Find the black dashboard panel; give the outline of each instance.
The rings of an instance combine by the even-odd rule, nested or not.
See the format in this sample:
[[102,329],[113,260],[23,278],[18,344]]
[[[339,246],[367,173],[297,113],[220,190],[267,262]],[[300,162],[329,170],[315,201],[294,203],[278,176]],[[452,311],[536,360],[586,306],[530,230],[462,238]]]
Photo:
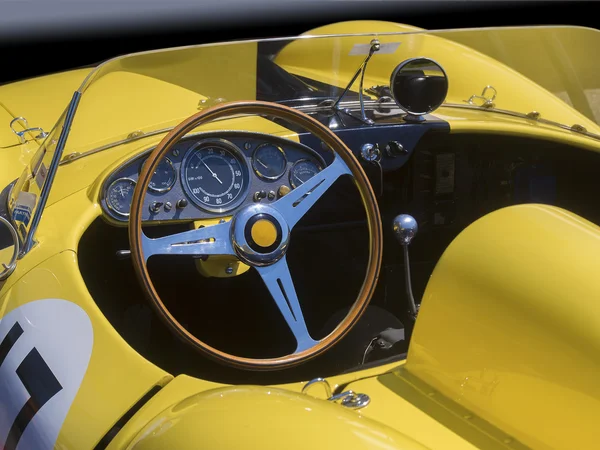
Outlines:
[[[154,221],[193,220],[217,217],[226,215],[239,207],[258,201],[268,203],[276,201],[280,195],[280,189],[291,188],[300,181],[292,179],[292,174],[303,164],[311,164],[321,170],[327,165],[322,155],[328,156],[326,151],[317,152],[306,146],[292,141],[274,136],[257,133],[239,132],[214,132],[188,137],[178,142],[167,156],[165,168],[171,166],[175,177],[174,183],[164,181],[163,186],[173,185],[167,189],[148,189],[144,201],[143,220],[147,222]],[[205,195],[187,179],[183,179],[185,171],[184,167],[199,146],[212,144],[216,147],[222,143],[232,150],[227,154],[227,158],[233,157],[233,152],[239,155],[239,161],[234,172],[241,172],[231,183],[238,185],[239,199],[228,207],[218,208],[219,204],[202,203],[203,197],[196,198],[196,193],[200,196]],[[119,167],[104,183],[100,203],[107,216],[119,223],[126,224],[128,217],[125,206],[131,201],[132,191],[150,150]],[[255,152],[257,148],[264,148],[265,144],[276,146],[285,154],[285,166],[278,177],[268,177],[256,170]]]

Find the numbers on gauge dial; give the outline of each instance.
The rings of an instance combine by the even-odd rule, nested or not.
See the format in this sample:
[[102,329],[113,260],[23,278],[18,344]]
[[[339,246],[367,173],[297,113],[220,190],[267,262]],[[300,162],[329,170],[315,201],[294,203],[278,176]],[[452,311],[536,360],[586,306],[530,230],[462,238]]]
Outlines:
[[107,189],[106,200],[107,206],[116,214],[123,217],[128,217],[130,213],[131,202],[136,183],[135,181],[129,178],[119,178],[111,183]]
[[247,182],[248,170],[239,150],[232,143],[219,142],[217,143],[204,143],[190,150],[184,160],[182,177],[186,191],[194,203],[207,210],[217,212],[223,212],[231,209],[239,204],[243,197]]
[[321,170],[320,166],[316,163],[310,160],[306,159],[302,159],[295,162],[290,171],[289,180],[293,188],[296,188],[304,183],[317,174]]

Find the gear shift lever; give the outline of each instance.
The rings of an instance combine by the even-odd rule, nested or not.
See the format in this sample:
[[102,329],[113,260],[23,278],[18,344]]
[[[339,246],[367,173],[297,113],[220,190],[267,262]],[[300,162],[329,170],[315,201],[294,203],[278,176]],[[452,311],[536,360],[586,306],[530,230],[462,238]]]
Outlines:
[[418,312],[418,308],[415,302],[412,291],[410,269],[410,265],[408,247],[418,231],[418,225],[414,217],[406,214],[402,214],[395,217],[393,221],[393,230],[398,240],[403,248],[404,256],[405,278],[406,290],[411,314],[416,318]]

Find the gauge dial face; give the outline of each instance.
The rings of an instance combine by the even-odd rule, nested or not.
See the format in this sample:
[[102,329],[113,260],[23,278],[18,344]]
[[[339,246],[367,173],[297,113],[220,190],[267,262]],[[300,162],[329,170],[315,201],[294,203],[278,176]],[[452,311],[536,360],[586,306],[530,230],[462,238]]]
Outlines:
[[304,159],[296,162],[291,169],[289,179],[291,184],[293,188],[296,188],[304,183],[317,174],[321,169],[316,163],[310,160]]
[[253,168],[259,177],[269,180],[275,180],[279,178],[284,174],[287,167],[287,159],[282,148],[276,145],[268,143],[265,143],[256,148],[253,155],[252,162]]
[[114,212],[120,216],[125,217],[129,217],[131,203],[136,183],[134,180],[127,178],[119,178],[110,184],[107,190],[106,199],[107,206]]
[[176,172],[171,162],[168,158],[166,158],[159,163],[152,176],[149,186],[149,190],[159,193],[167,192],[174,186],[176,179]]
[[189,150],[184,159],[182,166],[182,177],[184,188],[194,203],[202,208],[212,212],[223,212],[234,208],[242,202],[248,185],[248,169],[241,151],[228,141],[220,140],[201,143]]

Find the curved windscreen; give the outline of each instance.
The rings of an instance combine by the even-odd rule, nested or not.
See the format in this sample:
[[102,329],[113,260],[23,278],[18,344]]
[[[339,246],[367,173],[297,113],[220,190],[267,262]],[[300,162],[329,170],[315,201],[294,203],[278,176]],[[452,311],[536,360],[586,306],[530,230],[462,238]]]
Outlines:
[[[432,58],[445,68],[450,81],[447,103],[463,103],[488,85],[494,86],[498,93],[495,103],[497,107],[520,112],[543,111],[547,102],[540,100],[547,92],[539,92],[541,86],[594,122],[600,121],[600,81],[597,75],[600,64],[589,51],[600,46],[600,33],[594,30],[570,27],[512,28],[426,32],[390,33],[388,26],[384,32],[343,36],[313,36],[299,38],[236,42],[171,49],[124,56],[104,63],[89,75],[79,90],[82,95],[66,149],[67,153],[125,138],[132,132],[146,132],[170,127],[202,108],[218,102],[238,100],[260,100],[282,102],[304,99],[336,99],[366,57],[372,39],[378,39],[382,46],[369,62],[364,81],[365,87],[388,86],[391,73],[402,60],[422,56]],[[356,96],[358,85],[357,81],[351,91]],[[523,82],[519,75],[524,76],[534,83]],[[543,116],[561,122],[561,117]]]
[[[497,93],[494,102],[496,108],[525,114],[531,111],[539,111],[543,118],[568,125],[577,123],[597,133],[600,116],[600,60],[593,55],[600,46],[600,33],[595,30],[571,27],[547,27],[433,31],[417,31],[413,28],[390,23],[356,23],[353,29],[378,26],[377,32],[329,36],[305,36],[294,38],[236,42],[171,49],[123,56],[104,63],[91,72],[76,93],[70,106],[72,115],[64,114],[48,137],[13,191],[11,202],[12,215],[23,235],[27,233],[47,179],[52,179],[52,162],[56,152],[63,161],[74,153],[81,154],[126,140],[130,137],[165,132],[189,116],[216,103],[238,100],[261,100],[305,107],[335,103],[368,55],[373,39],[380,41],[379,49],[371,58],[364,74],[364,95],[368,103],[377,100],[380,89],[389,87],[390,76],[398,64],[410,58],[425,57],[433,59],[445,69],[449,82],[445,105],[467,105],[469,98],[476,105],[485,86],[493,86]],[[344,97],[343,102],[357,102],[359,86],[358,78]],[[227,127],[244,127],[245,123],[229,121]],[[206,129],[223,127],[218,123],[212,123]]]

